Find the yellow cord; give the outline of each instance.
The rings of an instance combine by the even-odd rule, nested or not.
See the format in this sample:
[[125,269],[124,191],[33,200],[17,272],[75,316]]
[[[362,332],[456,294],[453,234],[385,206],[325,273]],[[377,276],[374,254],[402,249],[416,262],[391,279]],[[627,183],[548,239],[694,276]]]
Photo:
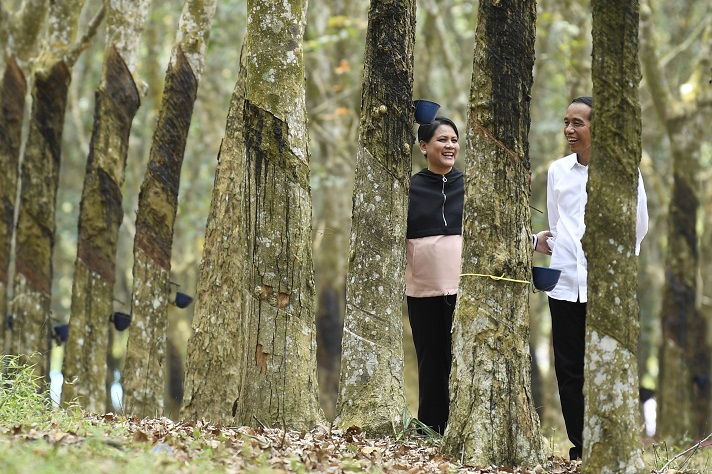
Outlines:
[[530,281],[521,280],[506,278],[505,279],[504,275],[497,277],[499,276],[485,274],[467,273],[462,273],[464,274],[460,274],[460,276],[471,276],[488,277],[494,280],[500,280],[513,282],[518,283],[530,284]]

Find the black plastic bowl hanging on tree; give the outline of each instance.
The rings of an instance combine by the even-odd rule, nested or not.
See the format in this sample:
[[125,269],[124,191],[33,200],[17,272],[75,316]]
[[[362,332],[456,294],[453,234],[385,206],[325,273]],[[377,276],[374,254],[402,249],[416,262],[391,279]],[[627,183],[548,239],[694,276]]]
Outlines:
[[558,282],[562,270],[547,267],[533,266],[532,269],[532,280],[535,288],[540,291],[552,291]]
[[175,305],[179,308],[183,309],[190,305],[193,300],[193,297],[179,291],[177,291],[175,297]]
[[119,331],[123,331],[129,327],[131,322],[131,318],[130,315],[119,311],[115,311],[110,317],[109,320],[113,323],[115,328]]
[[191,304],[194,298],[187,294],[177,290],[181,286],[176,283],[171,281],[170,280],[169,284],[176,287],[176,293],[171,292],[171,299],[168,303],[172,304],[181,309],[185,308]]
[[69,328],[69,324],[64,324],[62,325],[58,325],[53,327],[53,331],[54,335],[53,337],[58,346],[62,344],[62,343],[66,342],[68,338]]
[[440,105],[432,101],[420,99],[413,101],[415,109],[414,115],[415,117],[415,121],[419,124],[427,124],[432,123],[437,115]]

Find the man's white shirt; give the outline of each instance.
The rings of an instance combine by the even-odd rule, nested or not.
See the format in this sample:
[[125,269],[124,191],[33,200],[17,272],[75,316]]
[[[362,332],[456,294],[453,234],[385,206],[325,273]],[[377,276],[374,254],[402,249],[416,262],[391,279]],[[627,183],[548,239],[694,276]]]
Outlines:
[[[575,153],[555,161],[549,168],[547,182],[547,210],[550,229],[553,235],[553,246],[550,267],[563,270],[555,288],[546,294],[555,299],[582,303],[587,301],[587,262],[582,247],[581,240],[585,231],[584,217],[587,200],[586,186],[588,177],[588,166],[580,165]],[[647,198],[644,187],[642,176],[639,170],[635,254],[639,255],[641,243],[648,230]]]

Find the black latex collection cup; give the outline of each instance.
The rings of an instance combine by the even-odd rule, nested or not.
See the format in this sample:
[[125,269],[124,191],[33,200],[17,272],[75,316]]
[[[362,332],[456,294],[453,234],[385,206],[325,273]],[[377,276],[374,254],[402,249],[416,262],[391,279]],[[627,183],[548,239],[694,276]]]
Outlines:
[[110,322],[113,323],[115,328],[119,331],[123,331],[129,327],[131,322],[131,318],[130,315],[122,312],[116,311],[110,317]]
[[416,123],[421,124],[427,124],[432,123],[437,115],[440,105],[432,101],[421,99],[413,101],[415,109],[414,115]]
[[553,290],[558,282],[561,272],[561,270],[548,267],[532,266],[532,281],[535,288],[540,291],[544,291],[544,292]]

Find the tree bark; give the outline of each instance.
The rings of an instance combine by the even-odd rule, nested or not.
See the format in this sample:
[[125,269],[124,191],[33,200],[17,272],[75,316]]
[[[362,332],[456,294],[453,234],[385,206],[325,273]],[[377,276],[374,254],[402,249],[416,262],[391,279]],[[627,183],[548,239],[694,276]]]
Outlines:
[[123,218],[121,188],[123,184],[131,122],[141,102],[133,73],[137,56],[138,42],[151,0],[128,1],[122,0],[107,4],[107,33],[102,78],[95,96],[94,124],[80,206],[77,252],[73,281],[69,339],[65,349],[64,368],[65,383],[62,394],[63,401],[76,401],[88,411],[101,412],[105,411],[106,391],[106,363],[109,329],[109,320],[113,307],[113,287],[115,278],[118,231]]
[[0,91],[0,184],[0,247],[0,352],[13,352],[11,346],[13,338],[13,317],[9,310],[7,298],[10,280],[10,266],[15,215],[21,141],[27,83],[24,75],[14,55],[9,58],[4,70]]
[[60,60],[45,70],[35,71],[33,85],[33,104],[28,139],[22,166],[22,179],[16,235],[15,273],[14,277],[12,309],[15,320],[13,332],[13,353],[36,354],[32,359],[38,374],[48,377],[49,368],[50,332],[53,324],[48,316],[50,312],[52,272],[52,251],[54,243],[54,217],[61,156],[61,140],[68,87],[72,76],[66,64]]
[[[233,96],[233,105],[244,107],[228,119],[228,130],[240,119],[233,136],[229,135],[231,151],[238,152],[223,158],[244,157],[238,183],[236,252],[230,258],[242,262],[244,274],[232,275],[238,282],[239,298],[226,302],[230,307],[223,311],[229,319],[225,326],[216,326],[213,314],[207,314],[209,321],[200,321],[195,336],[204,323],[208,334],[227,332],[237,337],[228,343],[239,347],[231,355],[237,367],[228,367],[229,376],[234,369],[240,376],[229,378],[229,398],[207,399],[195,388],[220,394],[215,385],[225,384],[225,371],[208,374],[201,386],[195,387],[199,374],[221,348],[215,344],[220,338],[194,342],[207,343],[207,353],[202,353],[189,349],[189,378],[193,379],[186,408],[192,413],[244,425],[278,425],[288,429],[309,429],[324,420],[317,398],[314,276],[311,249],[311,194],[309,186],[309,157],[304,84],[303,40],[307,2],[295,0],[289,5],[248,2],[248,25],[244,52],[244,96],[239,86]],[[217,245],[229,245],[227,240],[218,240]]]
[[353,197],[353,211],[340,377],[336,422],[342,429],[356,424],[372,434],[392,434],[406,405],[403,382],[402,305],[404,290],[405,244],[409,181],[411,167],[412,121],[413,50],[415,38],[415,1],[372,0],[369,11],[362,92],[361,117]]
[[646,468],[642,458],[638,393],[637,349],[639,328],[637,294],[636,226],[639,164],[641,159],[641,115],[637,92],[641,76],[638,58],[638,34],[639,12],[637,0],[619,1],[593,0],[593,52],[592,73],[595,108],[592,127],[592,154],[587,187],[588,199],[585,216],[586,231],[582,241],[588,264],[588,292],[584,388],[585,412],[583,438],[584,444],[582,472],[591,474],[605,472],[643,473]]
[[241,230],[242,195],[240,187],[245,175],[245,158],[244,123],[246,64],[245,46],[243,46],[238,79],[230,103],[224,136],[220,149],[210,209],[207,221],[204,248],[197,286],[194,318],[187,348],[184,395],[181,418],[194,420],[201,418],[232,423],[234,419],[234,404],[238,399],[243,377],[243,358],[248,356],[237,341],[242,341],[246,323],[243,311],[245,306],[243,290],[247,265],[244,259],[245,247]]
[[[529,103],[533,77],[535,25],[536,12],[533,0],[523,3],[511,1],[480,1],[470,98],[466,170],[465,207],[463,227],[463,271],[453,325],[453,364],[450,379],[450,417],[443,441],[443,450],[472,464],[521,466],[536,465],[544,459],[539,428],[539,420],[534,407],[531,389],[529,338],[529,278],[531,273],[530,186],[530,166],[528,153]],[[518,281],[499,280],[499,276]],[[475,275],[493,275],[494,279]]]
[[0,321],[0,353],[17,351],[16,337],[13,333],[14,319],[8,298],[10,294],[12,241],[15,225],[20,157],[27,85],[28,59],[36,54],[38,37],[44,25],[44,20],[48,7],[48,0],[24,0],[15,13],[2,9],[0,16],[0,44],[4,66],[0,91]]
[[702,142],[700,138],[706,130],[712,111],[712,95],[700,81],[701,71],[708,71],[712,39],[712,28],[708,27],[703,42],[695,75],[688,83],[693,85],[693,95],[683,100],[675,100],[666,82],[664,73],[658,61],[650,8],[645,2],[643,9],[641,56],[656,113],[668,136],[672,161],[673,181],[668,212],[667,254],[665,264],[665,283],[662,294],[661,313],[662,340],[659,350],[659,380],[656,400],[658,409],[656,426],[660,437],[677,443],[688,436],[701,437],[709,432],[710,406],[710,351],[707,322],[704,315],[698,310],[697,297],[698,286],[697,273],[700,263],[697,227],[700,206],[699,193],[700,152]]
[[154,132],[148,166],[139,197],[134,247],[133,286],[131,309],[133,328],[130,332],[123,375],[124,405],[128,411],[139,416],[164,415],[164,395],[166,383],[166,352],[167,320],[170,286],[171,253],[183,157],[206,50],[208,37],[216,5],[216,0],[193,0],[185,4],[172,57],[166,75],[161,109]]
[[62,323],[62,318],[50,318],[52,274],[52,259],[55,236],[55,220],[56,200],[61,160],[61,145],[68,91],[73,63],[68,63],[65,57],[76,37],[83,0],[51,3],[50,10],[50,20],[45,49],[38,59],[33,72],[32,89],[33,102],[27,141],[22,162],[19,210],[16,228],[15,268],[12,305],[14,318],[13,353],[32,354],[38,375],[48,377],[49,371],[50,338],[53,326]]

